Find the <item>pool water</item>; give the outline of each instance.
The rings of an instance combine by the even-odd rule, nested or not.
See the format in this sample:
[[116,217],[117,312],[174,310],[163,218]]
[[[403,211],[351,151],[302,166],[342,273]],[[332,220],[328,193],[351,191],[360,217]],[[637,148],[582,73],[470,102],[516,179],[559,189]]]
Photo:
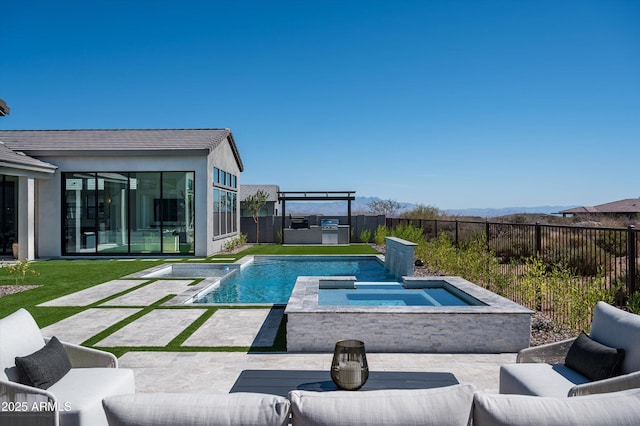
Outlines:
[[256,256],[251,264],[231,274],[220,282],[220,285],[192,303],[243,304],[287,304],[298,276],[356,276],[358,281],[391,282],[396,282],[394,278],[386,271],[383,264],[376,257],[346,256]]
[[470,306],[470,301],[456,295],[443,287],[435,287],[416,289],[406,289],[401,284],[380,286],[374,285],[358,284],[357,289],[320,289],[318,295],[318,305],[353,306]]

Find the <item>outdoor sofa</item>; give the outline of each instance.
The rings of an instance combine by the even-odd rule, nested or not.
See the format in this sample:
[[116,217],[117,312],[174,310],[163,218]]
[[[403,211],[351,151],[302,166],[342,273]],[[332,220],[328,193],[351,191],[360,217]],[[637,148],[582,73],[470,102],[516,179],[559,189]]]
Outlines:
[[525,349],[518,353],[516,363],[500,366],[499,390],[501,394],[515,394],[554,397],[565,397],[617,391],[640,387],[640,316],[617,308],[601,301],[595,307],[589,335],[582,333],[576,338]]
[[108,425],[102,405],[102,399],[111,395],[135,393],[134,375],[132,370],[118,368],[117,359],[113,354],[60,341],[56,338],[44,339],[39,327],[28,311],[21,309],[0,320],[0,424],[15,426],[51,425],[56,426],[93,426]]
[[640,389],[570,398],[557,398],[493,394],[477,391],[469,383],[447,387],[419,390],[392,390],[315,392],[298,390],[290,391],[288,399],[280,396],[245,393],[233,393],[224,395],[184,394],[140,394],[107,397],[103,402],[110,426],[138,426],[143,425],[166,426],[228,426],[232,425],[255,426],[330,426],[347,425],[390,426],[434,425],[441,426],[467,426],[472,419],[474,426],[535,426],[550,424],[570,426],[597,425],[637,425],[640,418]]

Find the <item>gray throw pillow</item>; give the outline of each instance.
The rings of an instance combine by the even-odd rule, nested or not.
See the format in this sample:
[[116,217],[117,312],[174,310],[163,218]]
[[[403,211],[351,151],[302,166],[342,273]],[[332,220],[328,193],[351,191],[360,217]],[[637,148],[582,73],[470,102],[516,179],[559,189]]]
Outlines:
[[71,364],[64,347],[54,335],[44,347],[32,354],[24,357],[15,357],[15,363],[18,371],[20,383],[31,386],[43,389],[47,389],[61,379],[71,368]]
[[625,354],[624,350],[609,347],[594,340],[583,332],[575,339],[566,356],[565,365],[591,380],[600,380],[612,377],[620,374],[620,370]]

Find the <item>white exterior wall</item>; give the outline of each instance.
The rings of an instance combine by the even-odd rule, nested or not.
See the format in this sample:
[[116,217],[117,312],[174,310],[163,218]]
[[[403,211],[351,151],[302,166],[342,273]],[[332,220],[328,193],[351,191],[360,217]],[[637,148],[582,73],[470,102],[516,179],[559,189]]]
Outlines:
[[[232,149],[229,143],[225,143],[220,145],[209,155],[208,162],[208,170],[207,181],[208,185],[207,198],[207,233],[208,237],[207,242],[207,253],[212,254],[222,251],[225,242],[240,234],[240,202],[239,198],[240,178],[240,170]],[[238,232],[234,235],[224,238],[214,239],[213,234],[213,169],[214,167],[236,175],[238,195],[237,202],[237,214],[236,218],[238,226]]]
[[[69,156],[37,156],[42,160],[58,166],[58,170],[53,178],[39,181],[38,190],[37,217],[38,257],[61,257],[61,245],[62,225],[61,210],[62,194],[61,177],[63,172],[146,172],[177,171],[194,171],[195,178],[195,256],[205,256],[212,253],[209,242],[212,238],[211,218],[212,214],[212,194],[211,187],[212,169],[207,165],[220,149],[211,155],[206,156],[204,151],[199,155],[176,156],[180,151],[169,152],[165,155],[132,156],[125,152],[125,156],[101,156],[91,157]],[[237,166],[232,170],[237,170]]]

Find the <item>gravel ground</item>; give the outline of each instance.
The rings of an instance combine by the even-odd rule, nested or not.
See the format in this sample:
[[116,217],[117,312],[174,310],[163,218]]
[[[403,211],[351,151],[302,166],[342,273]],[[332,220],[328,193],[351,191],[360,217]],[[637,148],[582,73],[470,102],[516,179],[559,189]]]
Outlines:
[[4,285],[0,286],[0,297],[1,297],[12,294],[17,293],[38,287],[37,285]]

